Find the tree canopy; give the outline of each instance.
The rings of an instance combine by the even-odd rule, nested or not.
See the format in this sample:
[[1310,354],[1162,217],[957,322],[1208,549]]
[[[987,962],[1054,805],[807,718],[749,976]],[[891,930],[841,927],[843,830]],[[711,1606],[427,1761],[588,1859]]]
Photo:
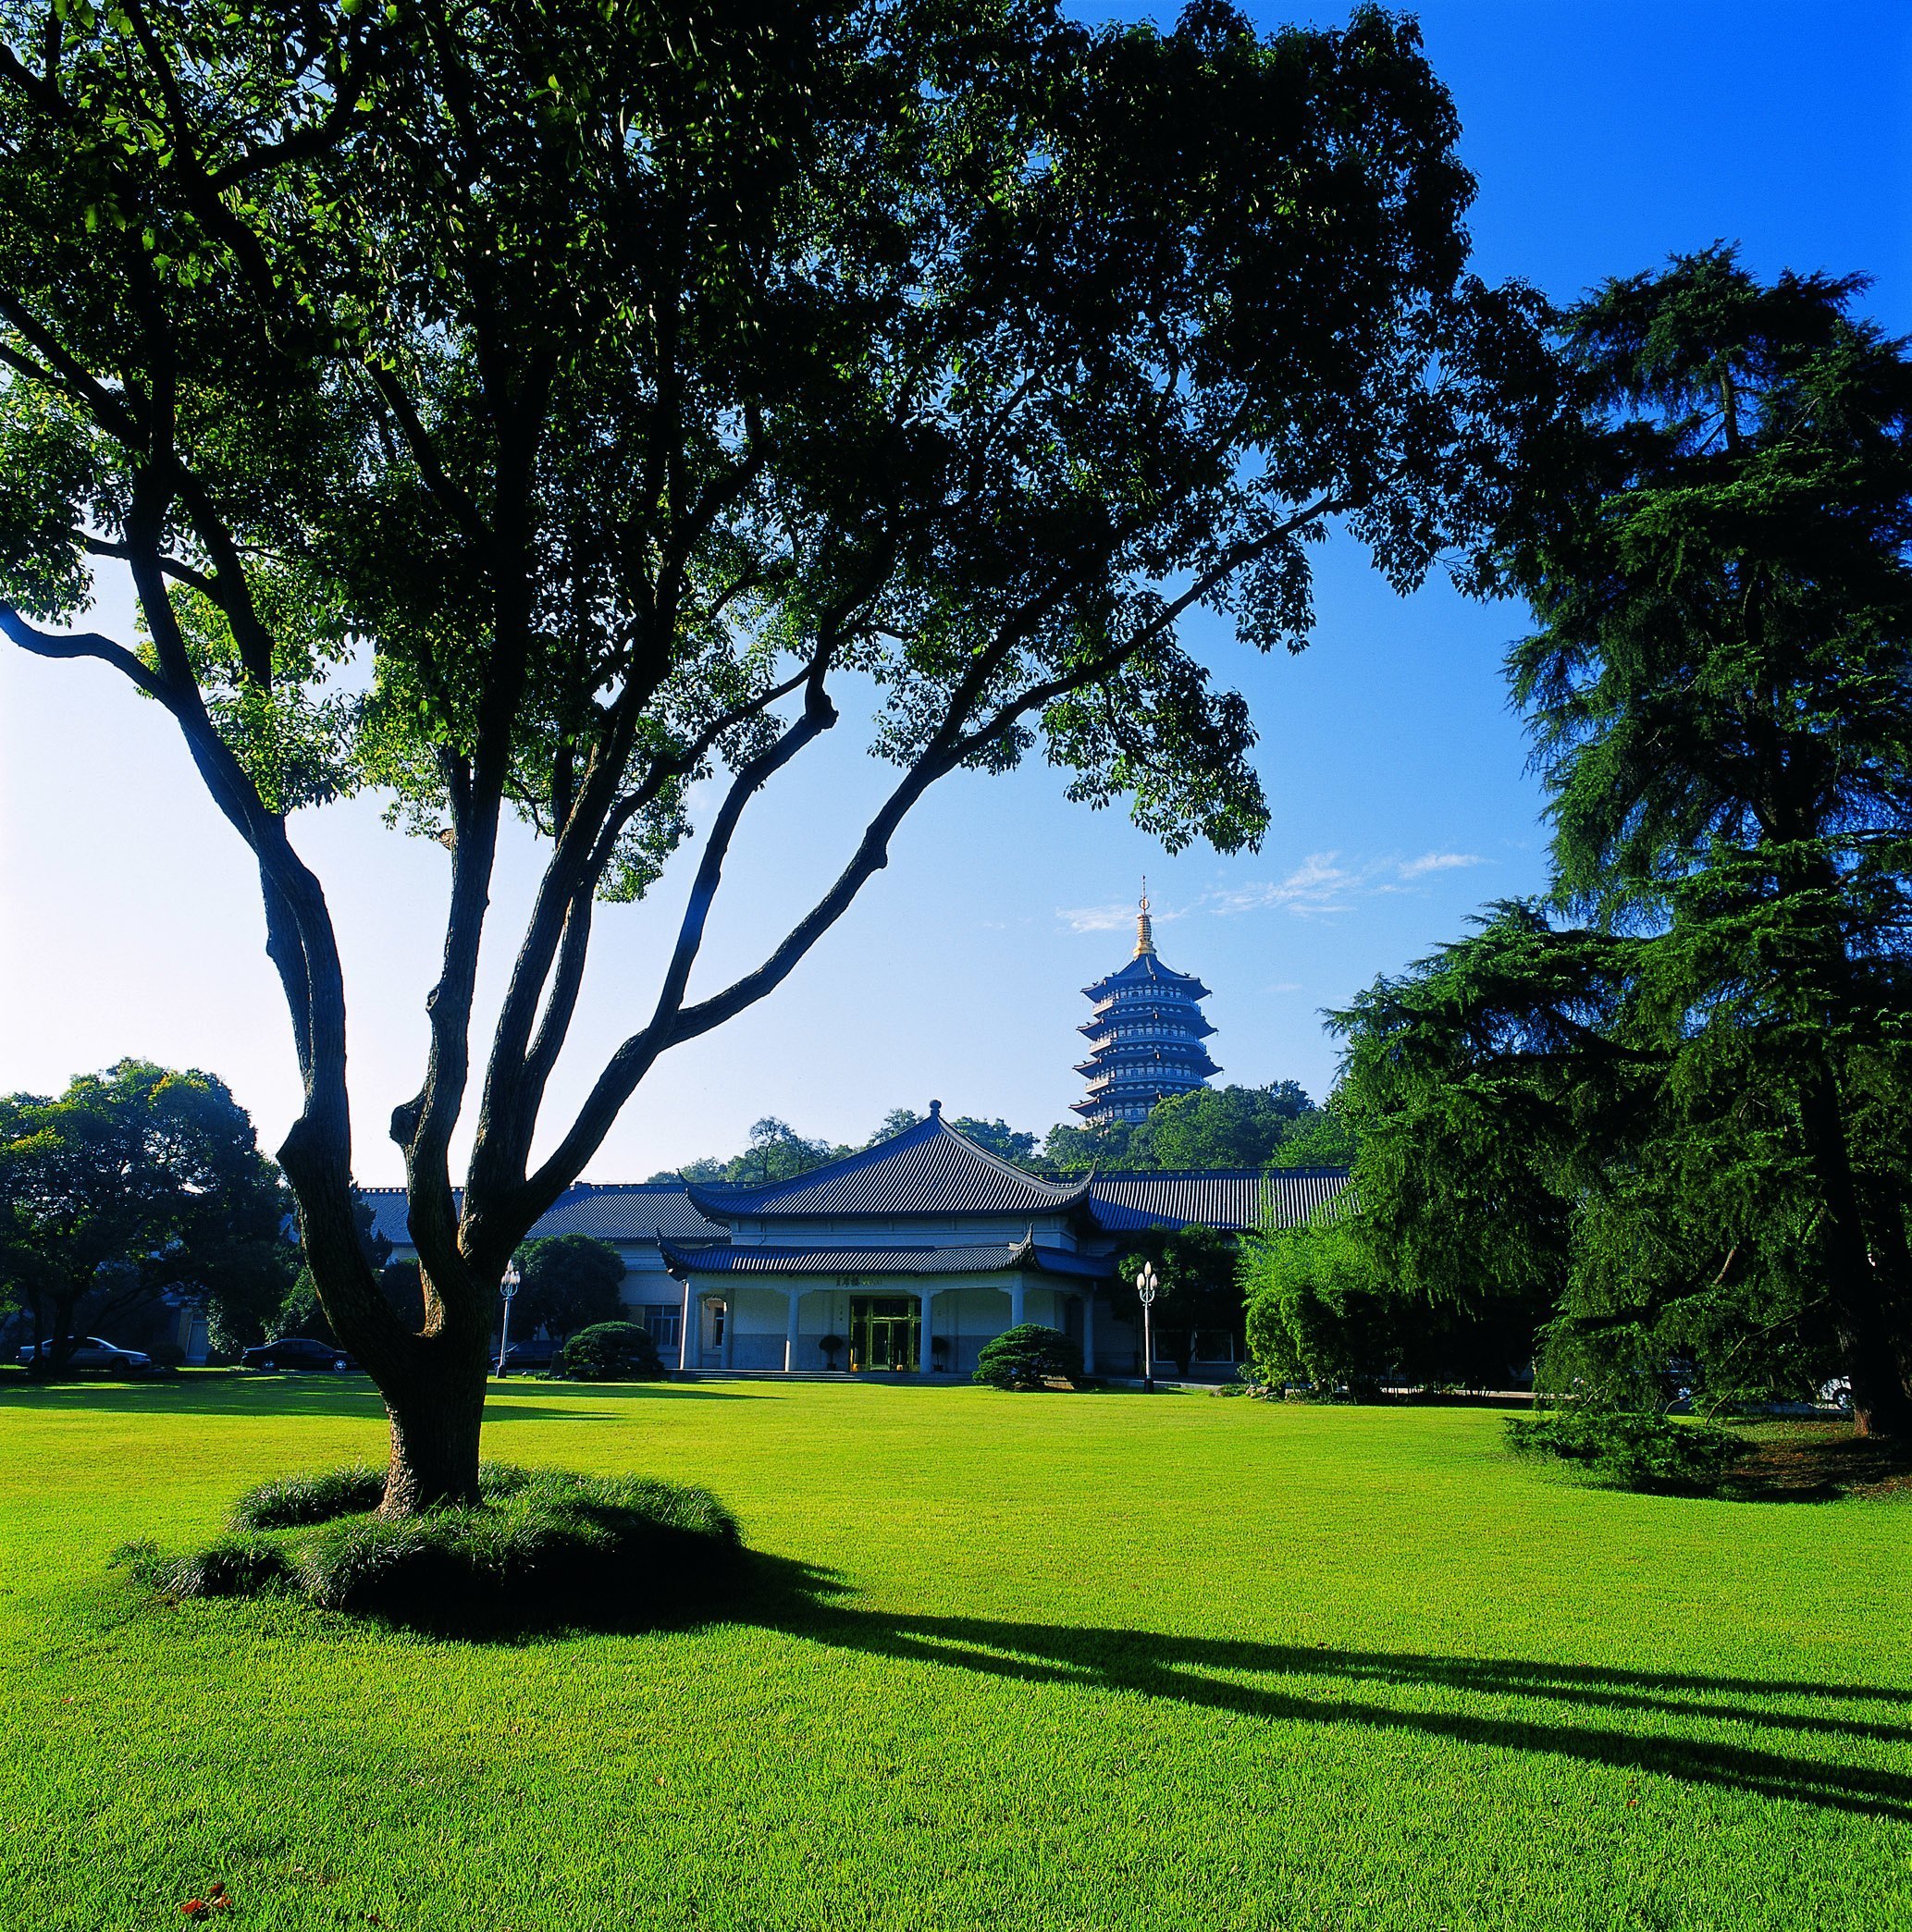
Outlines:
[[611,1243],[574,1233],[527,1241],[516,1256],[522,1277],[515,1308],[523,1332],[529,1335],[540,1326],[551,1336],[565,1337],[581,1329],[618,1321],[622,1305],[619,1286],[627,1273],[622,1257]]
[[215,1325],[241,1326],[283,1297],[295,1258],[282,1232],[289,1206],[276,1169],[258,1151],[253,1122],[219,1079],[197,1071],[175,1071],[130,1058],[101,1074],[77,1077],[56,1099],[19,1094],[0,1098],[0,1202],[8,1234],[0,1260],[32,1320],[37,1360],[48,1373],[63,1367],[80,1326],[105,1323],[169,1288],[208,1305]]
[[[1087,806],[1116,802],[1167,844],[1252,845],[1266,822],[1247,709],[1181,646],[1182,615],[1206,605],[1254,648],[1300,647],[1313,628],[1308,546],[1337,520],[1403,588],[1448,555],[1468,581],[1531,413],[1531,299],[1470,279],[1455,117],[1410,22],[1364,6],[1342,29],[1257,34],[1218,0],[1198,0],[1172,31],[1073,23],[1039,0],[889,0],[851,11],[661,12],[589,0],[402,0],[345,10],[190,0],[162,11],[15,0],[0,27],[0,627],[29,650],[107,662],[174,719],[213,799],[254,856],[305,1092],[280,1153],[327,1313],[383,1391],[392,1421],[391,1510],[475,1495],[487,1340],[497,1279],[514,1247],[586,1163],[660,1054],[728,1021],[781,984],[887,861],[895,829],[931,783],[1043,757]],[[323,885],[295,847],[289,814],[367,788],[447,855],[449,899],[421,1087],[394,1114],[426,1304],[416,1332],[392,1311],[353,1237],[344,976]],[[708,925],[747,804],[836,721],[846,684],[877,694],[868,742],[895,779],[867,823],[816,828],[840,869],[784,936],[734,979],[693,992]],[[697,860],[654,1002],[566,1118],[543,1120],[601,901],[638,899],[695,830]],[[542,833],[548,855],[487,1049],[475,1036],[478,956],[505,815]],[[130,572],[143,630],[132,640],[77,628],[103,564]],[[474,1139],[461,1195],[450,1149],[467,1111]]]
[[[1272,1165],[1343,1164],[1350,1143],[1347,1137],[1323,1126],[1323,1114],[1298,1082],[1284,1079],[1261,1087],[1202,1088],[1158,1101],[1142,1122],[1119,1121],[1054,1127],[1042,1144],[1045,1163],[1057,1173],[1086,1173],[1092,1170],[1257,1169]],[[1301,1161],[1284,1152],[1291,1145],[1314,1151]]]
[[1863,1430],[1912,1427],[1912,1305],[1907,1217],[1912,1201],[1912,984],[1907,960],[1912,797],[1912,370],[1906,348],[1852,312],[1859,280],[1786,275],[1764,284],[1718,248],[1605,288],[1564,320],[1580,407],[1539,446],[1500,551],[1506,582],[1530,598],[1539,626],[1509,660],[1549,798],[1555,892],[1549,904],[1497,905],[1474,935],[1362,996],[1339,1019],[1363,1139],[1355,1177],[1365,1222],[1397,1283],[1434,1298],[1502,1292],[1550,1301],[1556,1378],[1652,1389],[1684,1381],[1717,1397],[1803,1389],[1843,1371]]

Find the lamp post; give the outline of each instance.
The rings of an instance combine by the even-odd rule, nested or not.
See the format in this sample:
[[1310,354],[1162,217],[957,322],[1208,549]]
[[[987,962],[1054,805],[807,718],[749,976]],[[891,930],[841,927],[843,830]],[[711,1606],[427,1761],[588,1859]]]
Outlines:
[[507,1374],[508,1336],[512,1302],[519,1289],[521,1277],[514,1261],[509,1263],[500,1282],[500,1292],[504,1303],[497,1375],[502,1380]]
[[1134,1279],[1142,1311],[1143,1352],[1143,1382],[1145,1393],[1153,1393],[1153,1360],[1152,1306],[1161,1286],[1153,1263],[1145,1263]]

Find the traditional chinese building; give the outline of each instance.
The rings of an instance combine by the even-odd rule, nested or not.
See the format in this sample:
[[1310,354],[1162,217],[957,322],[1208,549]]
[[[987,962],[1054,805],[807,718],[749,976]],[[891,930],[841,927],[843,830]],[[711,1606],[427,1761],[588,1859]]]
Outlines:
[[1077,1029],[1090,1040],[1091,1055],[1074,1069],[1088,1079],[1088,1094],[1071,1107],[1090,1124],[1143,1120],[1159,1101],[1195,1089],[1219,1071],[1202,1042],[1215,1031],[1199,1009],[1210,991],[1197,978],[1174,972],[1161,962],[1153,943],[1148,897],[1145,888],[1139,907],[1137,940],[1132,958],[1122,968],[1082,990],[1096,1007],[1092,1019]]
[[[1150,1172],[1050,1181],[1001,1160],[947,1126],[932,1101],[929,1118],[874,1146],[790,1179],[757,1188],[682,1183],[573,1187],[532,1232],[585,1234],[616,1246],[627,1268],[622,1293],[631,1319],[648,1325],[668,1365],[684,1373],[870,1372],[968,1376],[986,1341],[1022,1321],[1054,1326],[1078,1340],[1091,1372],[1127,1374],[1141,1366],[1135,1295],[1116,1271],[1136,1231],[1199,1224],[1233,1231],[1299,1223],[1346,1186],[1345,1170]],[[414,1260],[401,1189],[364,1189],[395,1259]],[[1227,1374],[1236,1351],[1231,1334],[1199,1337],[1195,1356],[1210,1375]]]

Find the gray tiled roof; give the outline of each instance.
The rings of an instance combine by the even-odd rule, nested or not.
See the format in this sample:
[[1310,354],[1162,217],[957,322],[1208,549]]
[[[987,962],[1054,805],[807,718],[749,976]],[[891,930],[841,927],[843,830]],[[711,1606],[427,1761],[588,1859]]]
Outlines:
[[684,1246],[666,1240],[661,1249],[672,1273],[776,1275],[899,1275],[920,1276],[1006,1272],[1014,1269],[1088,1279],[1104,1279],[1113,1274],[1113,1260],[1021,1242],[932,1247],[822,1248],[741,1245]]
[[[728,1228],[697,1209],[706,1203],[722,1214],[1032,1214],[1085,1203],[1101,1227],[1112,1233],[1190,1223],[1231,1230],[1263,1225],[1265,1203],[1278,1225],[1295,1224],[1347,1185],[1347,1171],[1336,1168],[1113,1174],[1063,1186],[1029,1176],[932,1120],[860,1155],[764,1189],[709,1188],[680,1183],[576,1184],[535,1224],[534,1237],[577,1233],[613,1242],[726,1242]],[[374,1210],[374,1229],[395,1246],[409,1246],[404,1189],[369,1187],[359,1191]],[[896,1249],[893,1253],[955,1253],[959,1249]],[[1005,1252],[993,1243],[977,1253]]]
[[[690,1203],[684,1182],[633,1184],[574,1184],[533,1227],[532,1238],[578,1233],[611,1242],[651,1241],[660,1233],[672,1239],[726,1238],[726,1230],[702,1217]],[[374,1209],[376,1231],[396,1246],[410,1244],[404,1189],[397,1188],[368,1188],[358,1190]]]
[[1323,1167],[1271,1171],[1227,1170],[1121,1174],[1093,1176],[1090,1184],[1091,1205],[1099,1224],[1112,1232],[1190,1224],[1234,1230],[1260,1227],[1270,1217],[1279,1226],[1296,1225],[1348,1185],[1347,1170]]
[[1085,1183],[1057,1184],[1030,1175],[944,1125],[933,1104],[931,1117],[872,1148],[785,1181],[756,1188],[690,1185],[690,1205],[712,1220],[789,1216],[989,1214],[1026,1215],[1053,1212],[1077,1205],[1086,1198]]

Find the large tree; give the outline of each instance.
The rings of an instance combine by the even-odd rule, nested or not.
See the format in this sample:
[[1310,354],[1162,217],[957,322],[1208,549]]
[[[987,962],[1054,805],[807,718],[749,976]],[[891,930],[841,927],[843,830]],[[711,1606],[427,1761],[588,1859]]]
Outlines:
[[0,1204],[8,1218],[6,1251],[33,1320],[35,1369],[55,1375],[66,1365],[80,1324],[103,1324],[171,1287],[208,1299],[222,1321],[234,1309],[283,1297],[291,1256],[282,1232],[287,1204],[278,1173],[258,1151],[253,1122],[219,1079],[128,1059],[102,1074],[78,1077],[59,1097],[0,1096]]
[[[1256,35],[1237,13],[1202,0],[1173,31],[1072,25],[1040,0],[887,0],[848,10],[777,1],[715,16],[596,0],[392,0],[379,6],[7,0],[0,67],[0,624],[29,650],[109,663],[175,719],[212,797],[254,855],[305,1092],[282,1150],[312,1272],[336,1331],[378,1383],[391,1420],[390,1512],[475,1494],[488,1331],[499,1274],[528,1228],[580,1172],[662,1052],[723,1024],[780,985],[882,867],[904,815],[948,773],[1003,770],[1038,750],[1090,806],[1120,799],[1166,843],[1252,843],[1265,823],[1246,708],[1182,648],[1180,620],[1205,604],[1255,647],[1300,646],[1312,630],[1307,546],[1338,519],[1402,587],[1474,536],[1510,467],[1529,302],[1469,281],[1455,117],[1409,23],[1363,8],[1342,30]],[[450,893],[422,1086],[392,1116],[427,1294],[422,1330],[394,1317],[353,1238],[344,977],[322,884],[293,844],[292,814],[364,784],[384,788],[398,823],[445,846]],[[879,694],[870,747],[896,778],[867,824],[814,828],[838,875],[752,970],[694,996],[691,980],[746,806],[834,723],[846,679]],[[598,901],[639,898],[689,832],[691,788],[711,779],[691,881],[655,1001],[568,1119],[543,1122],[547,1086],[571,1028]],[[487,1050],[476,1035],[475,971],[503,817],[517,812],[549,843]],[[144,640],[70,629],[106,560],[130,570]],[[461,1196],[449,1149],[468,1111],[474,1141]]]
[[1446,1298],[1488,1286],[1555,1300],[1564,1371],[1641,1380],[1681,1363],[1723,1396],[1845,1372],[1863,1432],[1912,1429],[1912,357],[1852,310],[1861,282],[1788,275],[1764,284],[1718,248],[1605,289],[1566,319],[1582,403],[1540,447],[1502,552],[1510,582],[1530,598],[1539,624],[1510,663],[1549,796],[1556,888],[1550,904],[1496,907],[1477,934],[1364,996],[1342,1020],[1363,1139],[1355,1171],[1363,1212],[1399,1282]]

